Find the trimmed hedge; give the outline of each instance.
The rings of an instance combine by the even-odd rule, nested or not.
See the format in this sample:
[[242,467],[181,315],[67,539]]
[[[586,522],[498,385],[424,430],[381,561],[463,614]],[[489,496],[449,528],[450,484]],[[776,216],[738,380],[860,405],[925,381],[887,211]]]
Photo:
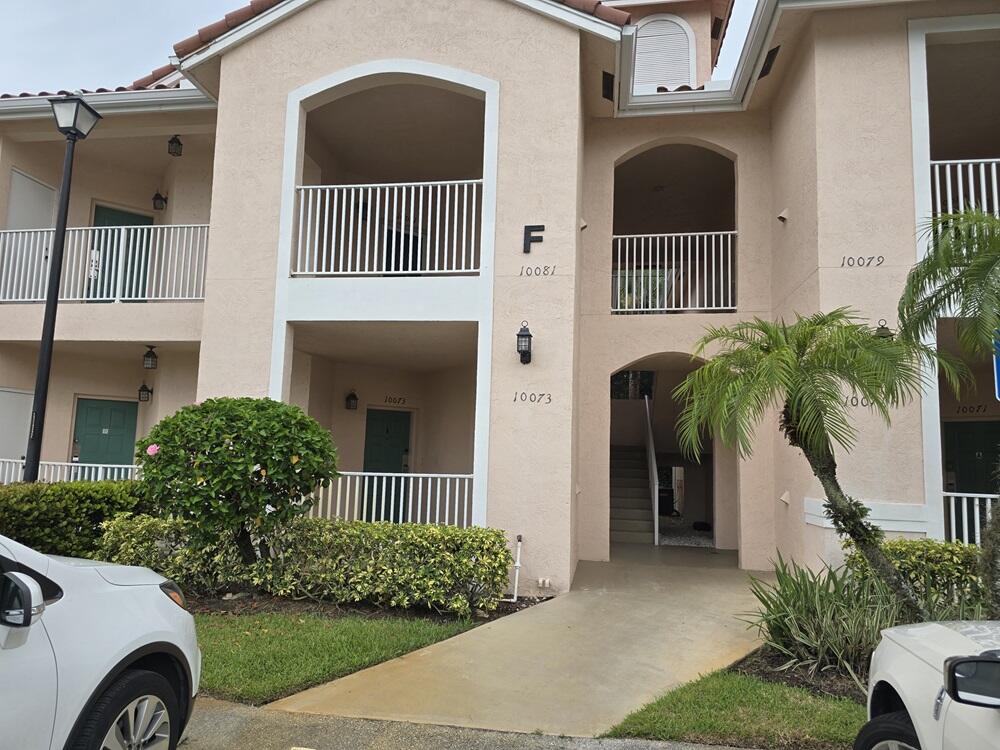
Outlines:
[[133,481],[75,481],[55,483],[19,483],[0,486],[0,533],[44,553],[80,557],[94,557],[101,535],[101,523],[119,513],[142,510],[145,504],[140,498],[138,483]]
[[[975,608],[982,605],[985,595],[985,589],[980,573],[980,562],[981,550],[978,546],[955,542],[946,542],[929,539],[894,539],[884,541],[882,546],[889,559],[912,585],[919,596],[930,605],[957,605]],[[862,575],[869,573],[868,564],[861,555],[848,544],[846,548],[846,565],[852,572]]]
[[511,557],[502,531],[477,527],[465,529],[434,525],[349,522],[297,517],[267,538],[273,555],[250,566],[241,565],[236,550],[218,546],[193,548],[186,522],[140,516],[119,516],[105,524],[100,553],[113,562],[151,567],[197,594],[212,594],[225,589],[252,586],[273,595],[298,599],[318,599],[343,603],[366,602],[387,607],[426,608],[468,617],[475,609],[494,610],[507,588]]

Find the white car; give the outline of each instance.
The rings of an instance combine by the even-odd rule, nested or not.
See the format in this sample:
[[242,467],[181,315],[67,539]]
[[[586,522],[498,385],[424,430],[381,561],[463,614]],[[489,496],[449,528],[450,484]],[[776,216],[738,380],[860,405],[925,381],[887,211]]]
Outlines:
[[147,569],[44,555],[0,535],[0,748],[12,750],[174,750],[190,716],[199,683],[201,660],[192,616],[186,611],[183,595],[174,583]]
[[1000,750],[1000,621],[920,623],[887,629],[872,658],[869,681],[868,720],[855,741],[854,750]]

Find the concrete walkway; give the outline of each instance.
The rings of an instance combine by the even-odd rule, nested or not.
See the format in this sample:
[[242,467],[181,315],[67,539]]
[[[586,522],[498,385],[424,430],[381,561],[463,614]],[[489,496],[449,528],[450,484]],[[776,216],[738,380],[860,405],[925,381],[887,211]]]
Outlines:
[[745,573],[737,569],[735,555],[702,549],[623,545],[613,549],[611,563],[580,562],[572,591],[551,601],[488,624],[438,644],[270,704],[269,708],[293,712],[394,720],[520,732],[592,737],[605,731],[632,711],[674,687],[737,660],[756,647],[755,635],[736,617],[754,608]]
[[487,750],[728,750],[726,748],[674,743],[661,743],[636,740],[601,740],[505,733],[451,727],[286,713],[199,697],[181,750],[321,750]]

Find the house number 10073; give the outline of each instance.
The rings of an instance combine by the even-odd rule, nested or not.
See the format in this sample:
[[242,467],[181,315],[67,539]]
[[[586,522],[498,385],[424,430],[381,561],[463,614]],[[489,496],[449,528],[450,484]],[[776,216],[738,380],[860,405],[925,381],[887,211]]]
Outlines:
[[544,393],[515,391],[513,402],[515,403],[550,404],[552,403],[552,393]]

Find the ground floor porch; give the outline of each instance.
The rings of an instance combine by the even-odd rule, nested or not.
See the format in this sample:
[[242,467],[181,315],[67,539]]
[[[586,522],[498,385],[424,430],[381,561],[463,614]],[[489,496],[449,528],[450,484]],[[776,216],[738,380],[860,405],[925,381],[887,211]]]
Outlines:
[[610,562],[580,562],[570,593],[400,658],[270,704],[270,708],[299,713],[400,720],[413,722],[591,737],[611,727],[631,711],[681,683],[734,662],[755,648],[757,640],[737,616],[753,608],[747,573],[738,569],[735,554],[700,549],[660,548],[624,544],[612,546]]

